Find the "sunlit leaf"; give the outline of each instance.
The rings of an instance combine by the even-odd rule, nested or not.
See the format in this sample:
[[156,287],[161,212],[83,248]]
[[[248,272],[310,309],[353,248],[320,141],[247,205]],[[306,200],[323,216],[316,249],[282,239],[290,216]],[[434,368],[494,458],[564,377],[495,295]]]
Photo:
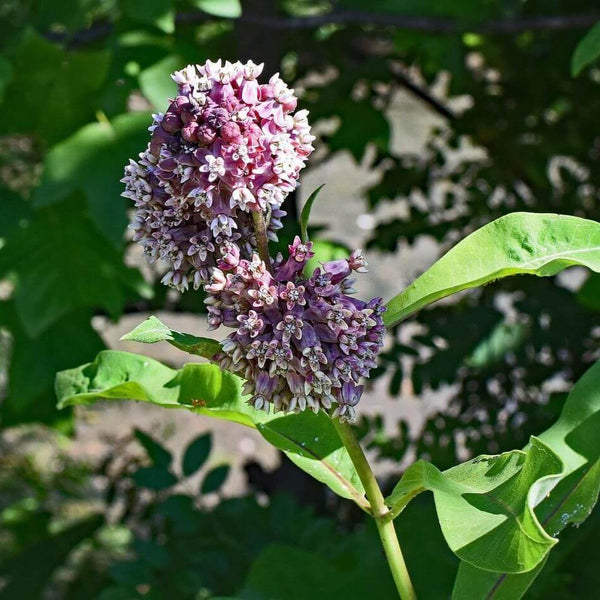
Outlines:
[[541,276],[551,276],[570,266],[581,265],[600,273],[600,223],[576,217],[549,214],[513,213],[500,218],[476,231],[461,241],[407,288],[388,302],[384,320],[387,326],[394,325],[431,303],[460,291],[480,286],[506,276],[521,274],[531,274]]
[[[559,476],[548,480],[546,487],[531,488],[528,499],[535,507],[535,518],[549,535],[556,536],[569,524],[578,526],[589,516],[597,501],[600,487],[600,439],[597,432],[600,422],[600,362],[597,362],[582,378],[573,389],[566,402],[559,420],[538,438],[554,455],[560,457],[563,467]],[[454,599],[465,600],[475,597],[511,600],[520,597],[539,573],[540,566],[527,573],[516,575],[503,572],[495,573],[479,569],[472,565],[461,565],[455,585]]]
[[[456,583],[457,595],[462,590],[470,590],[471,596],[460,595],[456,598],[484,597],[504,584],[509,588],[529,585],[525,577],[512,581],[512,574],[525,573],[539,566],[557,541],[555,536],[569,523],[578,524],[587,518],[597,500],[600,486],[600,440],[597,435],[600,415],[600,361],[586,373],[573,389],[556,424],[537,438],[533,438],[524,451],[514,451],[494,456],[481,456],[442,473],[429,463],[418,461],[408,469],[387,501],[396,515],[416,495],[425,490],[433,491],[441,527],[448,545],[463,561],[476,568],[463,567],[459,577],[472,577],[471,583],[460,580]],[[488,590],[475,593],[472,587],[475,581]],[[485,578],[479,570],[489,572]]]
[[299,467],[328,486],[340,496],[351,499],[364,509],[368,506],[360,479],[329,417],[324,412],[281,415],[257,411],[248,405],[242,391],[241,379],[210,364],[187,364],[178,372],[152,359],[124,352],[105,351],[98,354],[95,362],[58,373],[56,381],[56,391],[60,407],[92,404],[100,400],[133,400],[150,402],[168,408],[184,408],[196,413],[228,420],[255,428],[270,442],[283,451]]
[[154,343],[162,341],[167,341],[175,347],[190,354],[211,358],[216,354],[221,351],[221,346],[219,342],[210,338],[198,337],[190,334],[178,332],[170,329],[155,316],[151,316],[130,332],[124,335],[121,339],[127,341],[134,341],[144,343]]
[[561,468],[560,461],[539,442],[533,439],[530,452],[515,451],[496,456],[482,456],[442,473],[426,461],[418,461],[408,469],[388,500],[391,505],[401,505],[423,490],[433,491],[441,527],[448,545],[462,559],[483,569],[518,573],[532,569],[541,561],[555,542],[536,521],[533,513],[534,503],[527,502],[530,490],[559,473]]

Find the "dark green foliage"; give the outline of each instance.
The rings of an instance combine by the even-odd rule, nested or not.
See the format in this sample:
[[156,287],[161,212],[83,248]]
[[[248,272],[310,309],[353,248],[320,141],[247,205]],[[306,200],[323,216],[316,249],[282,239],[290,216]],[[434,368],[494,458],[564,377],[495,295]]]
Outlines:
[[229,474],[229,465],[220,465],[208,472],[204,478],[200,490],[202,494],[207,494],[218,491],[223,485]]
[[[0,567],[0,574],[7,582],[0,592],[0,597],[8,599],[15,598],[34,598],[39,597],[52,573],[63,564],[67,557],[79,543],[95,533],[103,522],[103,517],[99,515],[93,515],[72,525],[57,534],[45,536],[26,548],[18,555],[4,562]],[[37,565],[34,570],[31,565]]]
[[210,434],[203,434],[191,441],[185,451],[182,463],[182,471],[185,476],[190,476],[192,475],[203,466],[211,451],[212,439]]

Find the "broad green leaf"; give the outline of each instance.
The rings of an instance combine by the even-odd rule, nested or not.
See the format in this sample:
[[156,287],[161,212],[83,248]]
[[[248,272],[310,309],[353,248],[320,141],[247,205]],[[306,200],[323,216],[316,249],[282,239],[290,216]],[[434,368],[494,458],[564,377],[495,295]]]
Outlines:
[[154,439],[143,431],[136,428],[134,432],[135,436],[141,445],[143,446],[154,466],[166,468],[170,466],[172,461],[172,454]]
[[220,17],[229,18],[237,18],[241,16],[242,10],[240,0],[192,0],[192,3],[201,10],[209,14]]
[[539,494],[547,489],[549,483],[554,483],[561,470],[560,460],[540,441],[533,438],[528,452],[515,451],[495,456],[481,456],[442,473],[429,463],[421,460],[409,467],[387,501],[395,512],[423,490],[433,491],[441,528],[447,543],[459,558],[482,569],[518,573],[533,569],[557,541],[547,534],[535,517],[533,510],[539,501]]
[[545,558],[531,571],[516,574],[502,575],[477,568],[463,561],[459,567],[452,595],[452,600],[517,600],[521,598],[547,563]]
[[600,223],[576,217],[550,214],[514,213],[500,218],[476,231],[461,241],[407,288],[388,302],[384,320],[387,326],[393,326],[425,306],[462,290],[477,287],[509,275],[530,274],[541,276],[551,276],[570,266],[581,265],[600,273]]
[[136,158],[148,141],[148,127],[151,121],[149,113],[142,112],[119,115],[111,121],[96,122],[88,124],[50,150],[45,159],[41,182],[34,192],[33,201],[35,206],[43,206],[59,202],[80,188],[84,191],[91,215],[103,234],[117,246],[121,246],[127,223],[126,211],[130,203],[120,196],[124,188],[120,180],[123,175],[123,170],[129,158]]
[[329,417],[323,412],[316,415],[310,412],[282,416],[255,410],[248,405],[242,391],[241,379],[210,364],[187,364],[179,372],[146,357],[123,352],[105,351],[98,354],[95,361],[77,368],[57,373],[56,392],[60,407],[92,404],[100,400],[133,400],[151,402],[167,408],[184,408],[196,413],[228,420],[256,428],[265,438],[283,451],[295,464],[326,485],[339,495],[353,500],[365,510],[368,506],[360,479]]
[[[578,525],[588,517],[597,501],[600,487],[600,438],[597,431],[600,426],[600,361],[592,367],[574,387],[566,402],[559,420],[538,439],[563,462],[563,469],[553,487],[531,498],[536,504],[535,517],[549,535],[556,536],[569,524]],[[482,571],[473,567],[460,566],[455,588],[455,598],[459,600],[475,598],[511,599],[521,597],[514,591],[520,589],[524,592],[539,573],[539,569],[517,576],[503,572],[493,573]]]
[[203,479],[200,491],[203,494],[211,493],[219,490],[222,486],[229,475],[230,467],[226,465],[220,465],[210,470]]
[[363,489],[362,484],[338,435],[329,417],[323,411],[316,415],[308,411],[302,413],[284,416],[273,415],[267,421],[257,424],[258,429],[265,439],[278,448],[285,452],[296,465],[318,480],[328,485],[340,496],[352,499],[364,508]]
[[175,30],[175,14],[171,0],[125,0],[125,9],[129,17],[137,21],[155,26],[167,33],[173,33]]
[[170,55],[145,69],[140,73],[139,78],[140,87],[143,94],[153,105],[155,109],[163,111],[166,109],[170,98],[173,98],[176,92],[176,85],[170,76],[174,71],[182,68],[185,64],[184,60],[180,57],[175,55]]
[[199,470],[203,466],[211,452],[212,444],[212,437],[211,433],[205,433],[192,440],[185,450],[182,462],[182,469],[184,476],[189,477]]
[[208,338],[198,337],[190,334],[178,332],[170,329],[155,316],[151,316],[130,332],[122,336],[121,340],[145,343],[155,343],[161,341],[167,341],[175,347],[190,354],[211,358],[216,354],[221,351],[221,346],[218,341]]
[[150,402],[166,408],[185,408],[194,412],[234,420],[249,426],[254,426],[248,414],[253,411],[242,401],[241,380],[211,364],[187,364],[179,371],[170,368],[152,359],[131,353],[112,351],[104,351],[99,353],[94,362],[58,373],[56,381],[56,392],[59,399],[59,408],[67,406],[92,404],[100,400],[120,400],[124,399]]
[[591,63],[600,57],[600,21],[590,29],[579,43],[576,48],[572,58],[571,69],[572,76],[576,76],[580,74],[583,69]]
[[431,464],[420,460],[408,469],[387,500],[396,516],[414,496],[425,490],[433,491],[442,532],[449,546],[468,566],[461,567],[455,589],[456,598],[488,598],[496,594],[500,597],[511,598],[514,591],[528,587],[554,544],[558,541],[555,536],[569,523],[578,524],[587,518],[596,502],[600,485],[600,439],[597,434],[600,423],[600,361],[583,376],[573,389],[556,424],[531,442],[523,451],[515,451],[495,456],[482,456],[441,473]]
[[69,312],[85,308],[106,310],[112,317],[119,317],[128,298],[138,296],[149,297],[153,292],[137,270],[124,266],[121,254],[104,238],[96,231],[92,224],[81,216],[81,208],[78,202],[69,201],[37,211],[35,217],[26,228],[21,229],[8,239],[6,245],[0,249],[0,274],[16,273],[15,305],[25,330],[30,337],[37,337],[43,331]]
[[304,205],[301,213],[300,220],[301,236],[304,243],[306,243],[309,241],[308,232],[308,225],[310,217],[312,206],[319,193],[325,184],[322,184],[311,193]]

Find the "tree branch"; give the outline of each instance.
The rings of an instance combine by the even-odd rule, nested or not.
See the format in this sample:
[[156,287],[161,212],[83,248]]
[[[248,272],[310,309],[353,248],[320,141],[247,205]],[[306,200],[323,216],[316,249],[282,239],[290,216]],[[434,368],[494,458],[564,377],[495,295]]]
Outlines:
[[[600,20],[600,13],[534,17],[523,19],[493,21],[470,25],[465,25],[453,19],[404,15],[389,13],[374,13],[359,11],[338,11],[321,15],[302,17],[293,17],[253,14],[245,14],[234,20],[241,23],[250,23],[273,29],[312,29],[327,25],[366,25],[387,26],[403,29],[435,33],[459,33],[463,32],[486,33],[516,33],[532,30],[558,30],[590,27]],[[176,20],[179,23],[196,23],[215,18],[201,12],[178,13]]]
[[414,83],[406,74],[400,66],[391,64],[391,70],[394,80],[424,102],[437,113],[451,121],[455,120],[456,116],[448,107],[435,97],[427,90]]
[[[486,34],[514,34],[526,31],[556,31],[591,27],[600,20],[600,13],[559,15],[560,16],[543,16],[520,19],[489,21],[467,25],[452,19],[356,11],[338,11],[317,16],[293,17],[255,14],[249,13],[230,20],[240,24],[254,24],[268,29],[291,30],[314,29],[327,25],[365,25],[380,26],[431,33],[452,34],[468,32]],[[71,34],[60,32],[48,32],[44,35],[49,40],[67,44],[72,48],[92,43],[109,35],[114,31],[113,24],[106,22],[99,22],[86,29]],[[177,13],[175,22],[180,25],[197,24],[208,21],[218,20],[220,18],[200,11]]]

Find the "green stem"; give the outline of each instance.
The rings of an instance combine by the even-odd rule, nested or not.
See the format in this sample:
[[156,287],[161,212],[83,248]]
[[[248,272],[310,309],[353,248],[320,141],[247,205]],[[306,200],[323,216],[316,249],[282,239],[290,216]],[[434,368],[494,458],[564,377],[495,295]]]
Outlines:
[[350,426],[333,418],[333,423],[355,467],[363,485],[368,500],[371,506],[371,512],[376,524],[388,563],[401,600],[415,600],[416,596],[404,559],[395,530],[391,513],[385,503],[384,498],[371,468],[363,451]]

